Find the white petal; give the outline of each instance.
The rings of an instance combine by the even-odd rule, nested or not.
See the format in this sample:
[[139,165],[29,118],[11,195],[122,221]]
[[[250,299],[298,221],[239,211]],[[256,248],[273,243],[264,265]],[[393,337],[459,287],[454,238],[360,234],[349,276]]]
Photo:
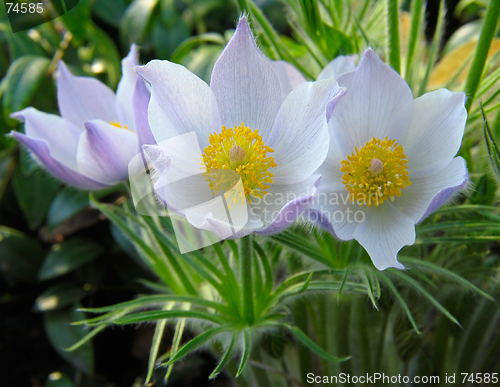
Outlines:
[[129,129],[135,130],[135,125],[133,103],[133,97],[136,86],[137,80],[139,77],[135,70],[138,65],[138,50],[137,45],[133,44],[128,55],[122,61],[122,77],[118,85],[116,96],[116,108],[122,125],[128,125]]
[[343,74],[354,70],[356,66],[355,63],[356,55],[352,55],[350,56],[340,56],[332,60],[320,73],[317,78],[317,80],[332,79],[336,79]]
[[83,175],[105,184],[112,184],[127,180],[128,175],[128,164],[139,151],[138,136],[127,129],[118,128],[103,121],[98,120],[94,120],[85,123],[86,127],[85,131],[81,134],[78,146],[77,155],[78,171]]
[[288,95],[278,116],[272,132],[269,137],[262,136],[265,143],[274,149],[273,157],[277,165],[272,171],[274,184],[293,184],[307,179],[322,163],[328,152],[329,137],[326,119],[326,106],[329,101],[342,99],[345,91],[337,86],[336,82],[331,80],[316,82],[303,82]]
[[464,158],[457,157],[446,167],[433,175],[419,178],[410,178],[412,185],[402,190],[402,196],[395,198],[394,205],[417,223],[447,202],[455,192],[465,187],[468,179],[468,174]]
[[284,96],[288,95],[291,91],[301,83],[306,81],[305,77],[293,66],[287,62],[282,60],[271,60],[270,62],[279,77],[279,78]]
[[446,166],[459,150],[464,132],[467,114],[464,104],[466,94],[453,92],[445,89],[435,91],[427,93],[416,99],[413,104],[413,110],[408,128],[401,142],[408,160],[408,169],[411,177],[419,177],[432,174]]
[[108,122],[117,122],[119,119],[116,109],[114,92],[106,85],[94,78],[88,77],[74,76],[61,60],[59,64],[57,83],[57,94],[59,110],[62,117],[70,121],[77,126],[83,128],[83,123],[90,120],[99,119]]
[[41,112],[31,107],[29,107],[10,116],[24,122],[24,132],[30,137],[45,140],[48,144],[51,156],[56,160],[74,170],[77,170],[76,155],[77,146],[80,134],[83,130],[83,125],[81,129],[70,122],[56,115]]
[[338,137],[339,142],[352,151],[357,147],[363,147],[372,137],[383,139],[387,136],[399,142],[410,117],[413,100],[412,92],[406,83],[400,75],[384,63],[370,49],[365,52],[358,67],[354,71],[341,75],[337,80],[340,86],[348,89],[347,93],[338,104],[332,113],[329,123],[331,130],[335,132]]
[[380,270],[384,270],[390,267],[401,269],[405,267],[399,263],[397,259],[397,253],[404,245],[412,245],[415,241],[415,232],[414,221],[400,211],[390,202],[384,202],[382,205],[365,210],[366,219],[357,226],[353,234],[354,238],[363,246],[370,256],[376,268]]
[[208,85],[198,77],[182,66],[166,61],[152,60],[147,65],[138,67],[137,71],[151,86],[151,97],[148,111],[149,125],[157,143],[164,141],[176,136],[195,131],[203,148],[208,145],[208,138],[212,131],[212,119],[214,126],[220,128],[217,114],[212,114],[213,96]]
[[258,49],[246,18],[242,18],[233,36],[214,66],[210,82],[210,86],[216,97],[222,124],[228,128],[243,123],[252,130],[258,129],[262,136],[272,128],[277,112],[283,101],[283,94],[278,76],[271,65]]

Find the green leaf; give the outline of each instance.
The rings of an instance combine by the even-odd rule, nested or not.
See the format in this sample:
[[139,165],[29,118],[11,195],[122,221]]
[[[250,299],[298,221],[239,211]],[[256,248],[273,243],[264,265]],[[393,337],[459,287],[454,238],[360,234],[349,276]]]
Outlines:
[[60,356],[79,370],[88,374],[93,373],[94,365],[94,357],[93,348],[91,342],[86,342],[74,351],[68,352],[62,348],[68,347],[84,338],[86,334],[85,328],[81,326],[75,326],[69,325],[74,321],[81,320],[85,318],[84,312],[74,310],[80,307],[78,304],[67,309],[57,310],[44,313],[45,321],[45,329],[47,336],[53,347]]
[[122,20],[120,27],[121,40],[124,46],[128,48],[132,43],[141,44],[145,39],[148,33],[151,29],[155,9],[160,1],[157,0],[134,0],[127,8]]
[[176,63],[180,63],[188,54],[196,48],[202,45],[209,43],[213,43],[220,46],[222,48],[227,43],[223,35],[216,33],[206,33],[191,37],[187,39],[181,44],[175,50],[172,55],[171,60]]
[[26,237],[23,233],[11,228],[0,226],[0,269],[3,276],[11,283],[21,280],[28,282],[35,282],[37,273],[44,257],[45,253],[39,244],[37,240]]
[[236,376],[237,377],[242,373],[250,357],[252,348],[252,330],[250,329],[245,329],[243,332],[244,339],[243,342],[243,353],[241,359]]
[[319,356],[327,360],[335,362],[341,362],[350,359],[350,357],[346,357],[342,358],[335,357],[329,354],[320,347],[315,343],[301,330],[297,327],[288,325],[287,323],[282,325],[290,330],[293,335],[309,349]]
[[489,125],[484,113],[482,105],[480,105],[482,115],[484,122],[484,132],[485,140],[490,160],[490,162],[495,179],[500,185],[500,153],[493,134],[490,129]]
[[141,312],[132,314],[122,317],[113,320],[113,323],[122,325],[123,324],[132,324],[142,322],[150,322],[152,321],[170,318],[182,318],[199,319],[217,323],[221,323],[222,319],[218,316],[213,314],[201,312],[192,311],[188,310],[169,310],[165,311],[153,311]]
[[229,346],[219,363],[211,374],[210,373],[209,379],[214,379],[222,370],[231,359],[234,351],[237,339],[237,334],[233,333],[231,341]]
[[74,385],[70,378],[66,375],[59,372],[53,372],[47,376],[47,380],[45,384],[45,387],[74,387]]
[[191,340],[187,343],[177,352],[175,354],[168,362],[162,365],[168,365],[173,363],[195,350],[207,343],[210,340],[220,333],[228,330],[228,327],[224,326],[220,326],[218,327],[211,328],[206,331],[200,335]]
[[22,168],[18,166],[13,174],[12,181],[18,204],[23,214],[31,229],[34,229],[41,225],[44,220],[54,197],[59,189],[60,185],[59,181],[55,180],[49,173],[40,168],[36,168],[34,172],[27,174],[23,173]]
[[121,22],[122,18],[127,6],[127,2],[124,0],[100,0],[95,2],[92,7],[92,11],[101,19],[112,26],[118,28]]
[[60,192],[57,195],[51,204],[47,216],[47,224],[50,228],[56,226],[79,212],[89,206],[89,195],[87,191],[79,190],[73,187],[67,186]]
[[45,312],[51,310],[59,309],[66,306],[73,305],[81,300],[86,294],[86,292],[83,288],[72,283],[65,282],[63,283],[58,283],[52,286],[42,293],[36,300],[33,309],[36,312]]
[[103,252],[102,248],[97,244],[87,239],[76,237],[55,245],[54,245],[44,262],[38,274],[39,280],[44,280],[56,277],[70,272],[92,261]]
[[28,106],[33,97],[45,78],[50,63],[49,59],[44,57],[31,55],[26,55],[19,58],[12,63],[6,76],[2,82],[0,89],[3,93],[2,103],[3,113],[8,124],[13,127],[17,125],[19,121],[9,118],[10,114],[18,111]]

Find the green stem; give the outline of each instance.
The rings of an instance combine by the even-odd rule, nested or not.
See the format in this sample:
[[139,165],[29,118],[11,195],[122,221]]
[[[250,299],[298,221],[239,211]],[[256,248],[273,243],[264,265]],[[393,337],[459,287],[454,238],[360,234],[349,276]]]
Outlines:
[[392,68],[396,70],[400,74],[400,54],[399,31],[399,7],[398,0],[388,0],[388,29],[389,27],[388,36],[389,62]]
[[472,63],[464,88],[467,98],[465,105],[468,112],[470,109],[480,82],[492,40],[494,36],[500,13],[500,1],[491,1],[487,9],[482,28]]
[[438,13],[438,19],[433,39],[429,53],[428,64],[425,75],[419,90],[419,95],[424,94],[426,90],[428,81],[433,68],[434,68],[434,64],[437,54],[442,33],[444,16],[444,10],[445,0],[441,0]]
[[423,13],[423,0],[413,0],[411,7],[411,16],[412,14],[411,28],[408,46],[408,50],[406,67],[405,78],[407,82],[411,85],[412,80],[413,68],[413,61],[419,39],[421,32],[421,27],[423,23],[421,23],[421,17]]
[[240,239],[240,278],[242,289],[242,303],[243,319],[250,325],[252,325],[254,321],[254,300],[253,289],[252,266],[252,236],[248,235]]

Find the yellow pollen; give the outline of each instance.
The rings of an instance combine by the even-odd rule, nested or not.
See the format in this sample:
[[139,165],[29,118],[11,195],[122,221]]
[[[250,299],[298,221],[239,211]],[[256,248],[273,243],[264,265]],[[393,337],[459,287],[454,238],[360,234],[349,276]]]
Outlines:
[[[120,129],[123,129],[128,130],[128,126],[127,125],[123,125],[123,126],[118,122],[110,122],[109,124]],[[130,131],[134,133],[134,131],[132,130]]]
[[[276,167],[273,157],[266,155],[275,151],[269,147],[265,145],[257,130],[251,130],[242,122],[241,126],[227,129],[224,125],[220,133],[214,133],[209,136],[209,144],[204,150],[202,156],[202,163],[207,168],[206,178],[214,195],[218,192],[230,190],[237,182],[241,178],[245,195],[232,195],[231,202],[244,204],[246,197],[251,204],[252,198],[261,198],[265,195],[272,182],[273,173],[268,172],[270,168]],[[224,174],[219,170],[232,170],[238,174]]]
[[407,167],[407,160],[401,145],[397,144],[395,140],[389,140],[387,136],[384,140],[373,138],[369,141],[360,149],[355,148],[356,151],[347,156],[347,159],[342,161],[340,171],[344,173],[342,181],[351,197],[351,202],[356,202],[361,206],[366,204],[369,208],[373,205],[377,207],[389,198],[392,202],[395,197],[401,196],[401,190],[411,185],[408,174]]

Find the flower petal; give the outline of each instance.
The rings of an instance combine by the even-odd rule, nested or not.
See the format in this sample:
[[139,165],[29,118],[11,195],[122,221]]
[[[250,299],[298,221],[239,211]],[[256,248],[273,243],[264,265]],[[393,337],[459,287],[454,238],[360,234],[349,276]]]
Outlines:
[[53,158],[50,153],[49,146],[46,140],[35,138],[33,138],[18,132],[12,132],[11,135],[17,140],[25,145],[36,157],[49,172],[59,179],[66,183],[82,189],[101,189],[106,187],[106,185],[84,176]]
[[116,96],[116,110],[119,116],[119,122],[123,125],[127,125],[130,129],[135,130],[133,97],[137,82],[139,77],[135,70],[138,65],[138,47],[134,44],[132,44],[129,54],[121,61],[122,73],[122,77],[118,85]]
[[416,99],[413,104],[413,109],[409,125],[404,137],[401,142],[408,160],[408,170],[411,177],[420,177],[435,173],[446,166],[459,150],[461,144],[467,117],[467,112],[464,106],[465,94],[454,92],[445,89],[441,89],[436,91],[427,93]]
[[252,203],[251,208],[251,212],[259,216],[265,227],[258,231],[259,234],[271,234],[279,232],[290,226],[305,212],[315,196],[321,176],[314,175],[304,181],[296,184],[284,185],[278,185],[272,184],[267,194],[257,203]]
[[310,177],[321,164],[326,156],[328,151],[329,136],[327,126],[325,108],[329,101],[341,99],[345,93],[344,89],[339,88],[335,81],[331,80],[316,82],[303,82],[288,95],[284,102],[272,131],[267,137],[262,135],[265,144],[270,146],[275,151],[272,155],[277,165],[272,171],[274,184],[291,184],[300,182]]
[[398,208],[405,214],[410,217],[417,223],[445,204],[452,197],[454,193],[462,189],[467,185],[468,179],[468,174],[464,158],[457,157],[446,167],[433,175],[419,178],[411,179],[412,185],[404,189],[401,197],[395,198],[394,205]]
[[212,111],[212,105],[214,98],[208,85],[202,80],[184,67],[167,61],[152,60],[145,66],[140,66],[136,70],[151,86],[151,97],[148,110],[149,124],[157,144],[173,137],[195,131],[203,148],[207,146],[209,135],[213,132],[212,127],[216,126],[220,129],[218,113],[214,114],[217,110]]
[[399,141],[410,117],[413,100],[412,92],[401,76],[378,58],[371,49],[367,49],[356,70],[342,75],[337,80],[340,86],[346,87],[348,91],[345,97],[340,101],[330,117],[329,126],[338,136],[339,142],[344,144],[352,152],[354,148],[363,146],[373,137],[383,139],[387,136],[391,139]]
[[119,118],[115,108],[115,94],[109,87],[96,79],[91,77],[87,77],[73,76],[66,66],[63,61],[60,61],[57,82],[57,95],[60,114],[65,119],[70,121],[78,127],[82,127],[84,122],[89,120],[100,119],[109,122],[118,122]]
[[333,191],[325,191],[323,184],[323,175],[319,188],[319,192],[314,199],[309,208],[306,220],[318,225],[338,238],[345,241],[353,239],[353,233],[359,223],[365,219],[364,208],[355,203],[351,203],[350,199],[349,192],[345,190]]
[[77,146],[80,134],[84,130],[56,115],[41,112],[29,106],[28,108],[12,114],[11,117],[24,122],[24,131],[28,137],[45,140],[48,146],[51,156],[56,160],[72,169],[77,170],[76,155]]
[[339,56],[332,60],[320,73],[317,78],[317,81],[327,79],[337,79],[341,75],[345,73],[353,71],[355,69],[356,65],[355,66],[356,55],[352,55],[350,56]]
[[103,121],[97,120],[85,122],[86,130],[81,134],[77,152],[78,169],[82,174],[105,184],[109,185],[127,180],[128,174],[128,164],[133,157],[139,152],[139,148],[137,135],[128,130],[115,127]]
[[211,77],[210,86],[216,97],[222,124],[228,128],[243,123],[253,130],[257,129],[262,136],[272,128],[277,112],[283,101],[283,95],[279,78],[269,61],[265,59],[257,47],[246,18],[243,17],[230,41],[215,64]]
[[301,83],[306,81],[305,77],[293,66],[287,62],[282,60],[271,60],[270,62],[277,74],[279,78],[283,93],[284,96],[288,95],[291,91]]
[[151,144],[156,144],[155,140],[150,128],[148,118],[148,107],[150,99],[150,93],[147,88],[145,82],[141,77],[137,77],[133,98],[133,108],[135,121],[135,125],[140,145]]
[[404,269],[404,267],[397,259],[397,252],[405,245],[412,245],[415,241],[415,232],[414,221],[400,211],[389,201],[378,207],[372,207],[365,210],[366,218],[364,221],[358,224],[352,236],[363,246],[370,256],[375,266],[378,270],[384,270],[390,267]]

